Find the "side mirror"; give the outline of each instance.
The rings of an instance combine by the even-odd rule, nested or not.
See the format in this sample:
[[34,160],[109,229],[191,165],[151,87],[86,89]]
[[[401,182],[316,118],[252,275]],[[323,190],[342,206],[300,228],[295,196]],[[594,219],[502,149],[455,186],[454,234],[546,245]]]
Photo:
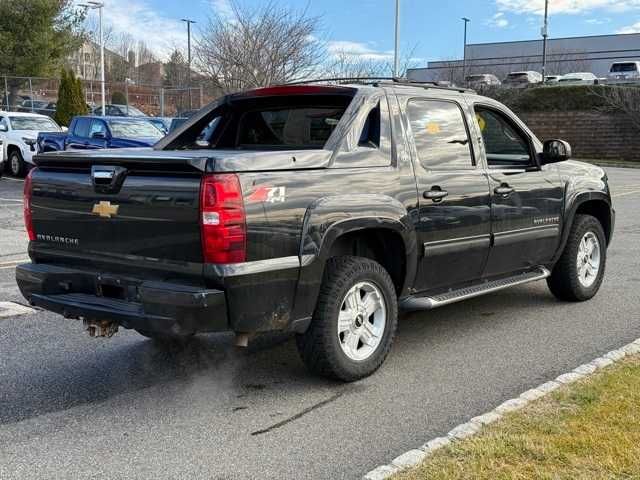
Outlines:
[[61,130],[63,133],[67,133],[69,129],[67,129],[69,128],[65,126],[61,126]]
[[104,132],[96,131],[98,132],[94,132],[91,137],[95,139],[105,139],[106,137],[105,133]]
[[556,163],[568,160],[571,158],[572,154],[571,145],[567,142],[562,140],[552,139],[544,142],[543,151],[541,160],[543,165],[546,164]]
[[3,124],[0,124],[0,132],[7,132],[8,130],[8,129],[7,125]]

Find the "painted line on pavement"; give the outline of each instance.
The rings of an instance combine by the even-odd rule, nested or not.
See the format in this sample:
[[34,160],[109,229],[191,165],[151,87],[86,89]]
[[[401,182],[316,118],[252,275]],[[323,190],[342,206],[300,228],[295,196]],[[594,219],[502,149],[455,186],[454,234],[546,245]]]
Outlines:
[[22,179],[7,177],[2,177],[2,179],[12,181],[20,182],[24,182],[24,180]]
[[627,196],[640,193],[640,190],[634,190],[636,191],[631,191],[623,193],[612,195],[612,198],[616,198],[620,197]]
[[618,362],[628,355],[640,354],[640,338],[616,350],[611,351],[556,378],[524,392],[518,397],[507,400],[492,410],[455,427],[444,436],[431,439],[420,447],[406,452],[392,460],[390,464],[380,466],[364,475],[363,480],[385,480],[400,471],[418,466],[436,451],[452,443],[476,435],[485,426],[493,423],[502,418],[505,414],[519,410],[536,400],[546,396],[562,386],[567,385],[588,377],[597,371]]
[[4,198],[0,198],[0,201],[10,202],[14,202],[21,203],[24,201],[21,199],[16,199]]
[[32,308],[13,302],[0,302],[0,318],[3,318],[28,314],[36,312],[36,310]]

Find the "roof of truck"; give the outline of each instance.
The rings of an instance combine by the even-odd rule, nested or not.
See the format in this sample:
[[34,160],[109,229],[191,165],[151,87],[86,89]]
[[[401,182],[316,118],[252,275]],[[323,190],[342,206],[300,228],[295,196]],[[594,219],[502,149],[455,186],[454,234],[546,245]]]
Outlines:
[[0,115],[10,115],[16,117],[33,117],[50,118],[49,116],[36,113],[26,112],[1,111],[0,109]]

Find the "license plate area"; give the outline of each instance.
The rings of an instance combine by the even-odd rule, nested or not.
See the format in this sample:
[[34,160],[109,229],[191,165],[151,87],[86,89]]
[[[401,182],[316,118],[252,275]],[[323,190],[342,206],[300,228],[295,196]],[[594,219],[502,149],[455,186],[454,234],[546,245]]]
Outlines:
[[124,279],[101,275],[97,279],[97,295],[106,298],[127,301],[139,301],[139,283]]

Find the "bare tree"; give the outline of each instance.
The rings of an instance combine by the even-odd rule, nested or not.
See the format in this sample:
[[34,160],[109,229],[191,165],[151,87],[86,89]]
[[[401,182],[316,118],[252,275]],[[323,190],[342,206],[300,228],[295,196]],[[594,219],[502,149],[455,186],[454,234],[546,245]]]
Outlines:
[[626,116],[637,131],[640,132],[640,88],[636,86],[611,85],[609,86],[591,88],[592,93],[603,101],[605,106],[597,109],[608,112],[620,113]]
[[[392,77],[394,68],[393,57],[389,55],[359,55],[344,51],[336,51],[327,61],[324,77],[331,78],[356,78],[379,77]],[[413,55],[417,47],[415,46],[407,52],[401,52],[400,57],[400,77],[406,76],[406,71],[410,68],[414,68],[417,62]]]
[[296,78],[313,76],[324,59],[324,50],[315,35],[319,28],[319,18],[308,15],[306,10],[298,11],[283,7],[272,1],[255,8],[244,7],[231,0],[231,17],[212,16],[202,31],[201,36],[195,47],[195,58],[198,69],[212,81],[214,87],[224,92],[228,92],[286,82]]

